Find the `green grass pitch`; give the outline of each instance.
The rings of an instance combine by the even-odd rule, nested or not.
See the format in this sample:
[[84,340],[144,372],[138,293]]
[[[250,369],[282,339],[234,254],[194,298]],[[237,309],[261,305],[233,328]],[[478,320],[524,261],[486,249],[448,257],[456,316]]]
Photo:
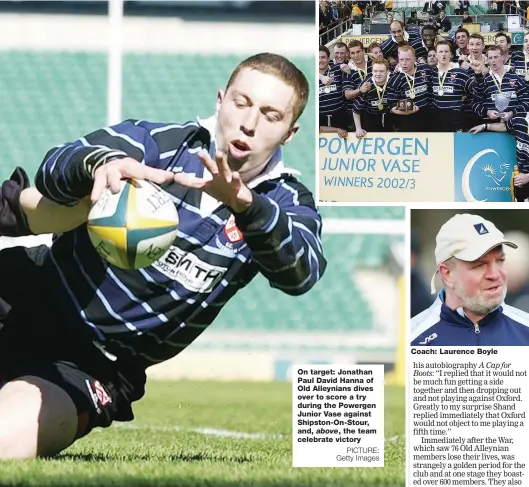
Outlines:
[[308,486],[403,486],[405,477],[405,420],[403,388],[385,387],[385,468],[291,468],[291,387],[289,383],[152,382],[148,384],[146,397],[135,405],[136,418],[134,422],[96,430],[54,459],[30,461],[11,461],[0,463],[0,486],[172,486],[178,487],[227,486],[269,487]]

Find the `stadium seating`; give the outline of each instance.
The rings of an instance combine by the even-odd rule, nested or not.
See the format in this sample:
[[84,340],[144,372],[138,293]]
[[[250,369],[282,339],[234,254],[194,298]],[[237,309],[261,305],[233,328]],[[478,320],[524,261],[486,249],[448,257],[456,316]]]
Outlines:
[[[4,158],[0,167],[0,176],[5,179],[16,165],[21,165],[33,174],[48,149],[106,124],[106,105],[107,67],[105,54],[62,52],[1,52],[0,62],[3,67],[0,79],[0,100],[3,114],[0,135]],[[308,332],[317,330],[358,331],[374,329],[373,314],[354,278],[356,268],[377,268],[385,265],[390,241],[389,236],[346,235],[326,234],[324,238],[325,252],[330,261],[326,279],[318,285],[320,291],[294,300],[271,289],[263,277],[240,292],[241,296],[227,305],[214,326],[214,330],[282,332],[301,330]],[[161,121],[186,121],[196,116],[207,117],[213,113],[217,88],[223,88],[230,72],[240,59],[234,56],[128,54],[124,57],[123,88],[123,118],[137,118]],[[302,119],[302,130],[286,150],[286,163],[302,171],[302,180],[310,189],[314,190],[315,122],[314,96],[312,98]],[[321,208],[323,218],[376,219],[404,219],[404,209],[391,207],[342,208]],[[314,91],[312,58],[293,59],[306,74]]]

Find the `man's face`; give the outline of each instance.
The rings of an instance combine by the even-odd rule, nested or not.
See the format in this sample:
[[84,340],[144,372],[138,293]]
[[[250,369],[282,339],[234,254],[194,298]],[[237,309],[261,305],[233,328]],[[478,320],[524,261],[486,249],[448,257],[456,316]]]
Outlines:
[[280,145],[289,142],[298,129],[297,125],[292,126],[293,108],[297,98],[293,88],[274,75],[247,68],[241,71],[226,92],[219,91],[217,102],[218,116],[216,131],[218,149],[225,151],[228,156],[228,166],[235,171],[239,171],[243,180],[247,181],[262,169]]
[[524,38],[524,50],[529,53],[529,35],[526,35]]
[[455,40],[457,45],[459,49],[464,50],[467,48],[469,39],[465,32],[460,32],[456,34]]
[[345,62],[347,49],[344,47],[335,47],[334,50],[334,59],[337,64],[341,64]]
[[500,245],[474,262],[467,262],[456,260],[454,268],[450,272],[453,292],[465,310],[480,316],[486,315],[502,303],[505,298],[507,287],[507,277],[504,267],[505,255]]
[[[380,47],[376,47],[371,50],[371,53],[375,59],[382,59],[383,57],[383,53]],[[529,37],[528,38],[529,40]]]
[[398,22],[392,22],[390,25],[390,32],[394,37],[396,42],[398,43],[403,41],[404,39],[404,32],[402,27],[400,23]]
[[429,66],[436,66],[437,64],[437,59],[436,52],[432,50],[428,52],[427,62]]
[[425,45],[428,49],[433,48],[434,46],[436,34],[434,30],[432,29],[424,29],[422,33],[422,39]]
[[503,66],[503,56],[501,51],[497,49],[493,49],[495,50],[489,50],[487,54],[488,62],[488,63],[492,70],[496,71],[500,69],[501,66]]
[[497,38],[496,41],[495,45],[501,48],[502,54],[507,54],[509,50],[509,46],[507,40],[505,36],[501,36]]
[[364,51],[361,47],[357,46],[356,46],[349,49],[350,57],[350,58],[354,63],[356,65],[360,65],[364,63],[364,55],[365,55]]
[[445,45],[438,45],[437,48],[436,56],[439,63],[439,64],[444,65],[448,64],[450,60],[451,56],[451,54],[449,46]]
[[477,57],[477,56],[482,54],[483,52],[483,42],[479,39],[472,38],[470,39],[469,40],[469,49],[472,54],[473,55]]
[[372,73],[375,83],[382,85],[386,82],[388,71],[385,65],[377,63],[372,65]]
[[441,20],[445,18],[446,15],[444,11],[441,11],[439,15],[440,15],[440,18]]
[[410,50],[399,50],[398,59],[399,65],[404,72],[409,73],[413,71],[415,63],[415,57]]
[[328,55],[324,52],[320,51],[319,54],[319,69],[322,71],[327,69],[329,64],[329,59]]

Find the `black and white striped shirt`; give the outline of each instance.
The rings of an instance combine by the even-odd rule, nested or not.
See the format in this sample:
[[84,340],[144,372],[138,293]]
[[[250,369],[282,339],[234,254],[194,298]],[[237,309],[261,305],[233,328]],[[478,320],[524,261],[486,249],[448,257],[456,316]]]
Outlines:
[[432,71],[429,65],[423,64],[416,64],[414,75],[409,75],[403,72],[396,72],[390,77],[390,81],[392,92],[396,95],[397,100],[410,99],[413,90],[415,97],[413,101],[416,106],[420,108],[429,107],[431,102],[431,79]]
[[512,111],[514,113],[529,111],[529,92],[526,84],[523,78],[511,72],[504,72],[501,81],[491,72],[485,76],[479,74],[475,75],[475,86],[474,90],[476,97],[475,112],[482,117],[486,117],[489,110],[498,111],[495,104],[496,98],[499,92],[498,85],[501,89],[501,92],[510,99],[507,107],[504,112]]
[[[372,65],[371,60],[367,61],[365,67],[365,71],[357,67],[353,68],[349,75],[344,76],[343,81],[343,91],[352,90],[358,90],[363,83],[368,81],[371,77],[372,73]],[[354,100],[350,100],[346,98],[345,101],[345,108],[348,113],[353,112],[354,106]]]
[[[173,183],[163,185],[177,207],[180,220],[177,237],[168,252],[151,266],[138,270],[123,270],[110,265],[100,257],[89,240],[86,224],[62,235],[54,242],[45,264],[46,277],[58,302],[49,305],[68,310],[68,322],[85,330],[111,354],[148,366],[165,360],[181,352],[210,325],[226,303],[259,273],[265,276],[273,287],[293,296],[305,293],[321,278],[326,266],[321,245],[321,220],[311,194],[282,163],[282,153],[279,148],[262,174],[249,184],[255,200],[246,212],[234,215],[224,204],[207,208],[205,193]],[[69,205],[90,194],[92,182],[89,172],[94,163],[106,154],[111,156],[128,155],[150,166],[181,173],[204,176],[204,167],[196,153],[204,149],[215,154],[214,122],[206,121],[171,124],[129,120],[116,125],[98,130],[77,140],[52,149],[46,155],[36,175],[36,185],[40,192],[57,203]]]
[[529,113],[518,113],[505,122],[508,132],[514,136],[516,144],[516,158],[518,167],[520,172],[525,174],[529,173]]
[[[394,38],[391,34],[388,39],[381,44],[381,48],[384,58],[393,57],[397,60],[398,54],[398,43],[394,39]],[[419,56],[416,51],[422,52],[425,48],[421,37],[416,35],[410,35],[409,33],[405,33],[404,42],[408,42],[413,48],[416,54],[416,57],[420,57]]]
[[448,109],[458,111],[471,111],[471,104],[473,100],[473,92],[475,80],[473,75],[467,70],[458,67],[457,62],[446,71],[442,72],[436,66],[432,71],[432,107],[439,109]]
[[323,75],[331,78],[330,84],[324,85],[319,79],[319,115],[330,115],[339,112],[344,107],[343,82],[343,78],[344,74],[339,65],[335,64],[330,65]]

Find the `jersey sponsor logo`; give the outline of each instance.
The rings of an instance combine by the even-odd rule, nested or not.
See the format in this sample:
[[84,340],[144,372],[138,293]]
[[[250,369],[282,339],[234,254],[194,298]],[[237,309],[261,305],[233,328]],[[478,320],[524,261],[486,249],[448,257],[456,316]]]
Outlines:
[[337,90],[337,85],[335,84],[329,84],[331,85],[321,86],[319,88],[319,94],[328,94],[332,92],[336,92]]
[[529,144],[527,143],[521,142],[517,142],[516,146],[518,150],[528,152],[529,154]]
[[161,259],[155,262],[152,267],[169,278],[177,282],[190,291],[200,293],[210,293],[222,278],[226,272],[227,268],[212,265],[203,261],[193,254],[186,252],[175,246],[171,246]]
[[231,215],[226,224],[224,228],[224,233],[226,237],[229,242],[234,243],[243,240],[243,235],[236,225],[235,220],[235,216]]
[[458,75],[454,73],[450,75],[450,81],[453,81],[451,82],[455,81],[455,80],[457,76]]
[[[370,104],[371,104],[372,107],[378,107],[379,103],[379,101],[377,100],[371,100]],[[385,105],[387,105],[388,101],[387,98],[382,98],[382,103]]]
[[424,339],[424,341],[418,343],[421,345],[425,345],[434,340],[439,337],[438,336],[436,333],[434,333]]
[[[453,94],[454,92],[454,88],[453,86],[443,85],[443,90],[444,94]],[[433,86],[433,92],[437,94],[440,88],[439,86]]]
[[[414,88],[414,91],[416,95],[427,91],[427,85],[421,85]],[[405,92],[405,96],[408,97],[410,97],[410,90],[406,90]]]

